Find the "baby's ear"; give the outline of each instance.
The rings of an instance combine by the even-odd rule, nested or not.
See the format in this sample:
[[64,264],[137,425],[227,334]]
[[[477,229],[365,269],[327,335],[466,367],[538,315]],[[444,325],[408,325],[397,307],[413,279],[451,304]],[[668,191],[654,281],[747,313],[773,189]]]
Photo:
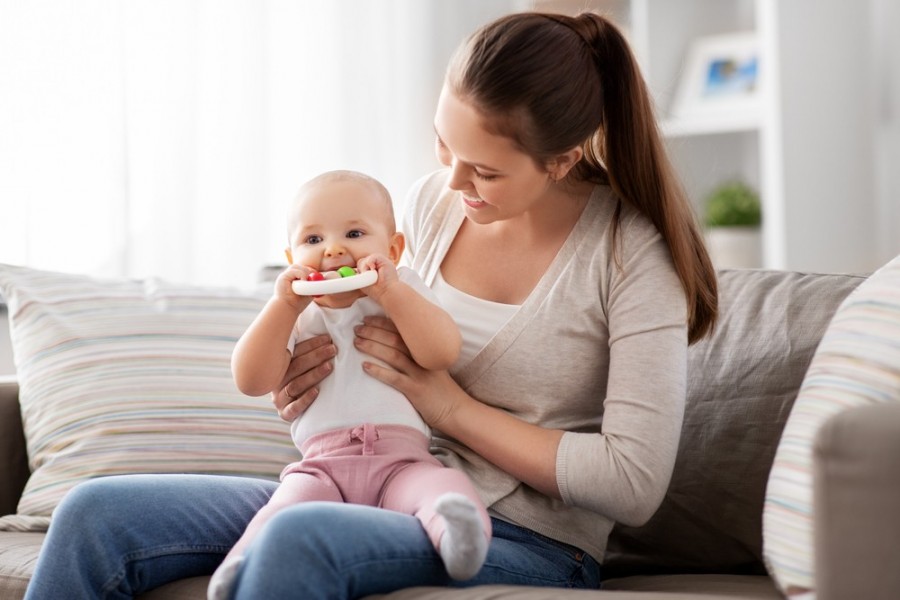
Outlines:
[[405,236],[400,232],[395,232],[392,236],[390,242],[388,257],[395,265],[399,263],[405,248]]
[[290,248],[285,248],[284,251],[286,257],[289,265],[292,265],[293,263],[292,253]]

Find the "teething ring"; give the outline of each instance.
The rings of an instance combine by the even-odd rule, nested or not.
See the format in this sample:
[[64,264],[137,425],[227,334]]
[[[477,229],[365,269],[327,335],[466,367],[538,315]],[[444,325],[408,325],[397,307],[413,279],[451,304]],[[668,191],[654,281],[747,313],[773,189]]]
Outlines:
[[315,281],[294,280],[292,283],[292,289],[295,294],[316,296],[341,293],[355,290],[372,285],[377,281],[377,271],[372,270],[361,273],[334,279],[327,279]]

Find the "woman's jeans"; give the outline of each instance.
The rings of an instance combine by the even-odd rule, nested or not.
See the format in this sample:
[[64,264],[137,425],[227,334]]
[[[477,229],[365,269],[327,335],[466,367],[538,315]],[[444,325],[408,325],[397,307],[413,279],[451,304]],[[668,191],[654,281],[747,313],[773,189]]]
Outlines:
[[[25,599],[94,598],[129,598],[174,580],[212,573],[259,508],[265,504],[278,483],[245,478],[189,475],[131,475],[91,480],[74,488],[57,508]],[[594,560],[579,550],[494,518],[493,537],[484,567],[475,578],[461,583],[450,579],[419,521],[415,517],[372,507],[336,503],[314,502],[287,508],[273,518],[250,547],[234,590],[234,599],[348,599],[415,586],[468,586],[484,584],[507,584],[598,589],[601,570]]]

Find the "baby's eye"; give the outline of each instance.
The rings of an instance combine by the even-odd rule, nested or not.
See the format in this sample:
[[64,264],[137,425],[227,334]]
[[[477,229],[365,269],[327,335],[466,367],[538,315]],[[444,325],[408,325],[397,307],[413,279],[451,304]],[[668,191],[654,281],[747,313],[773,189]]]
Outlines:
[[364,232],[360,230],[349,230],[351,231],[347,232],[346,237],[352,239],[356,239],[362,237],[364,234]]
[[310,235],[305,239],[305,243],[308,244],[312,245],[316,244],[321,243],[322,239],[320,236],[316,235]]

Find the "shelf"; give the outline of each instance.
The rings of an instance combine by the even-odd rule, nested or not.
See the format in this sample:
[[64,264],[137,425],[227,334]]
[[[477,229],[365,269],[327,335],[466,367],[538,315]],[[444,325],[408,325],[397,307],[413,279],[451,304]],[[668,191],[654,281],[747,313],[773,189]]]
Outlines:
[[713,114],[688,118],[679,118],[671,117],[660,121],[660,129],[665,137],[682,137],[700,135],[711,135],[727,133],[750,132],[758,131],[761,126],[761,119],[758,111],[745,113],[722,115]]

